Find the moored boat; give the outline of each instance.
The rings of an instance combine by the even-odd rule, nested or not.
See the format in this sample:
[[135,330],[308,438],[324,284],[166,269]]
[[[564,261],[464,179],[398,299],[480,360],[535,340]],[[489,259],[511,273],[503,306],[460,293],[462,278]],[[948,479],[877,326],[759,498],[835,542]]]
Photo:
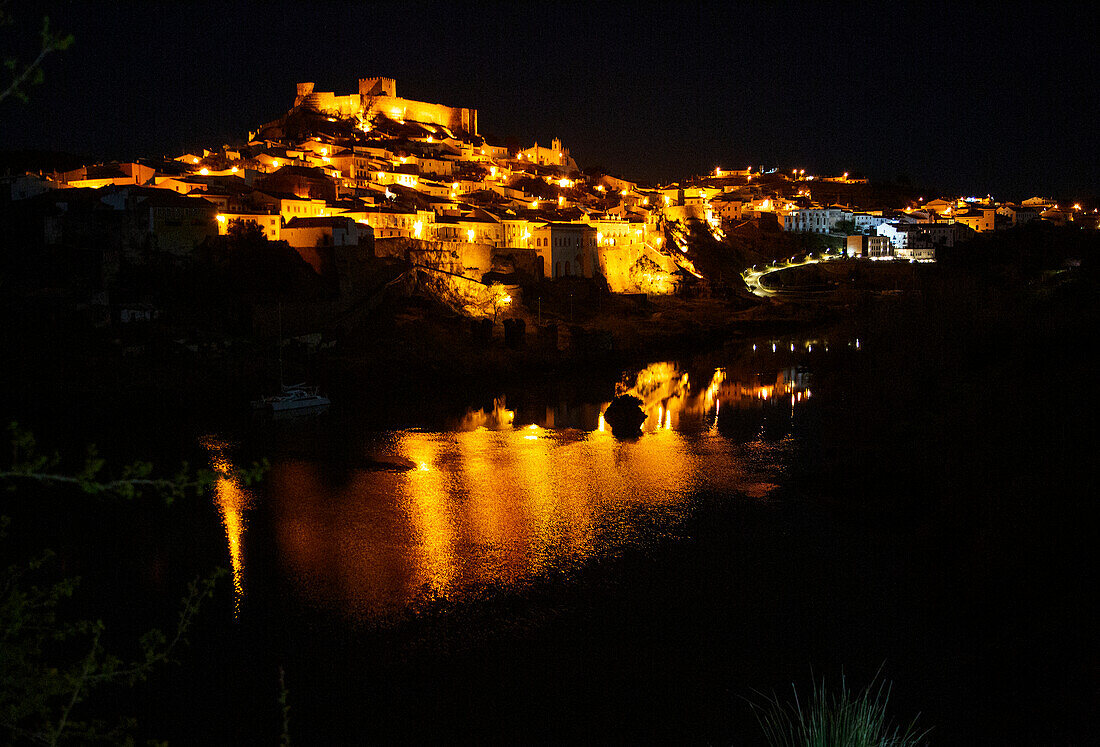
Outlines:
[[274,412],[312,408],[321,408],[329,406],[331,402],[328,398],[320,394],[317,387],[306,386],[304,383],[290,386],[283,386],[281,394],[256,400],[251,403],[255,409],[269,409]]

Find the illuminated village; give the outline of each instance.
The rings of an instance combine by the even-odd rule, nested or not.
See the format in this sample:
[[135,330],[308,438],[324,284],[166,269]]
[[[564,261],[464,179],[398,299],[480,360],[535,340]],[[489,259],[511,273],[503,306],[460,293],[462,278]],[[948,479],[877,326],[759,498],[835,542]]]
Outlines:
[[[9,463],[0,462],[1,540],[11,524],[36,558],[57,555],[63,576],[89,575],[84,613],[124,631],[98,649],[103,622],[61,623],[76,580],[51,587],[8,563],[8,595],[48,625],[8,624],[23,653],[3,657],[34,676],[6,678],[0,703],[38,703],[0,724],[13,743],[84,743],[97,732],[66,720],[82,687],[112,693],[77,710],[126,721],[148,743],[253,743],[282,732],[281,744],[482,742],[743,744],[765,726],[756,695],[817,692],[827,675],[886,712],[919,714],[907,738],[867,744],[924,745],[928,726],[948,744],[1092,743],[1096,693],[1087,573],[1095,564],[1091,492],[1075,484],[1090,459],[1088,409],[1073,386],[1021,398],[1039,383],[1087,379],[1087,340],[1096,323],[1100,216],[1094,196],[997,200],[856,173],[813,173],[802,165],[709,164],[673,183],[643,183],[580,159],[585,144],[513,133],[498,139],[470,100],[452,106],[401,97],[395,78],[363,77],[352,94],[288,86],[285,112],[231,143],[156,157],[85,165],[62,151],[27,151],[46,165],[0,172],[0,224],[8,240],[0,287]],[[180,588],[194,577],[165,651],[140,640],[149,662],[125,666],[127,634],[175,619]],[[68,643],[75,631],[95,634],[89,655]]]
[[867,178],[807,174],[805,169],[723,168],[681,183],[651,186],[602,173],[584,172],[560,140],[523,147],[492,141],[479,134],[478,111],[399,98],[395,79],[362,78],[354,95],[315,91],[314,83],[300,83],[288,114],[249,133],[247,142],[155,161],[101,164],[58,173],[30,173],[6,178],[14,201],[32,198],[50,207],[42,226],[48,245],[92,229],[84,221],[103,222],[105,210],[130,217],[129,228],[114,240],[125,255],[135,243],[175,255],[187,255],[211,235],[228,233],[234,224],[255,224],[268,240],[286,242],[319,270],[325,253],[402,258],[420,267],[446,273],[453,303],[477,317],[513,298],[500,281],[601,276],[612,293],[671,294],[687,279],[702,277],[693,261],[689,232],[703,229],[717,239],[748,227],[826,235],[835,240],[834,256],[933,262],[937,251],[973,236],[1035,220],[1096,224],[1096,214],[1037,197],[1015,204],[984,198],[922,198],[899,205],[863,204]]

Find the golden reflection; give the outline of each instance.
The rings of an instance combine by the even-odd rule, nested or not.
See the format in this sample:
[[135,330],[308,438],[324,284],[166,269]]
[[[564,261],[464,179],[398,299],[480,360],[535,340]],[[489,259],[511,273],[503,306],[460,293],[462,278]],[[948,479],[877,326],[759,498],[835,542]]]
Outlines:
[[407,479],[403,484],[409,517],[419,539],[424,576],[422,580],[433,592],[442,593],[447,587],[455,573],[452,544],[453,539],[448,512],[449,497],[445,476],[441,470],[430,468],[438,459],[438,447],[431,438],[417,439],[410,437],[403,440],[401,445],[407,457],[421,466],[417,471],[407,473]]
[[226,453],[228,445],[211,437],[202,441],[209,454],[211,466],[215,473],[214,498],[219,510],[225,530],[230,558],[234,589],[234,614],[238,617],[244,592],[243,578],[244,570],[244,556],[242,546],[242,541],[246,526],[244,511],[251,507],[251,496],[241,485],[234,472],[234,468]]
[[492,429],[507,429],[512,427],[515,415],[512,410],[507,409],[504,398],[494,398],[492,410],[474,409],[468,410],[464,416],[452,425],[453,430],[464,431],[471,431],[482,427]]
[[620,384],[617,388],[617,394],[633,395],[642,401],[642,407],[647,416],[642,426],[643,431],[654,432],[663,428],[671,428],[671,412],[679,413],[683,408],[690,389],[688,372],[681,373],[674,362],[660,362],[649,365],[635,376],[633,387]]
[[[798,406],[809,396],[804,369],[789,369],[774,378],[752,375],[739,380],[724,368],[713,369],[693,388],[691,376],[672,361],[648,366],[618,388],[640,398],[648,416],[641,437],[625,441],[611,435],[599,408],[575,405],[547,407],[545,422],[518,424],[502,397],[487,408],[470,409],[448,432],[398,431],[384,445],[385,457],[369,462],[405,460],[416,467],[405,472],[357,470],[336,480],[323,463],[282,462],[270,476],[279,556],[302,596],[364,616],[441,597],[455,599],[487,587],[514,586],[548,573],[565,572],[637,539],[655,517],[666,523],[690,512],[692,496],[704,488],[763,497],[772,487],[770,480],[745,464],[717,428],[719,410],[736,425],[737,410],[766,408],[789,397]],[[227,537],[235,515],[226,511]]]
[[[736,408],[775,401],[790,396],[795,404],[809,398],[809,373],[802,367],[789,367],[779,371],[774,380],[758,375],[749,376],[747,380],[729,380],[725,368],[715,368],[705,389],[700,391],[692,387],[689,373],[682,371],[675,362],[662,362],[649,365],[637,374],[632,383],[629,379],[619,384],[616,393],[632,395],[640,399],[647,417],[642,427],[643,432],[656,433],[663,430],[703,428],[713,415],[712,429],[716,428],[722,399],[726,399],[729,406]],[[605,427],[601,415],[596,431],[602,431]]]

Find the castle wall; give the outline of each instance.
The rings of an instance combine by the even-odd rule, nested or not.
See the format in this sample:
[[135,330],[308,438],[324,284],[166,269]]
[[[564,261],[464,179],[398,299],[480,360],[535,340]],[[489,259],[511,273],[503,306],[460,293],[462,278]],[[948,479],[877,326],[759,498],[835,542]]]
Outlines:
[[370,112],[380,112],[391,118],[403,119],[440,125],[453,129],[462,129],[477,135],[477,121],[476,110],[463,108],[458,108],[389,96],[375,96],[370,102]]
[[364,97],[369,96],[381,95],[393,97],[397,97],[396,86],[396,82],[393,78],[377,77],[363,78],[359,80],[359,94]]
[[311,92],[304,94],[300,94],[296,97],[295,106],[306,106],[324,113],[345,118],[352,117],[360,111],[361,101],[359,94],[351,94],[343,96],[337,96],[332,92]]
[[[389,78],[365,78],[359,80],[359,93],[338,96],[331,92],[316,92],[313,83],[298,83],[294,106],[306,106],[331,115],[348,118],[361,114],[365,117],[378,111],[389,117],[445,126],[451,129],[461,129],[474,134],[478,133],[477,109],[459,108],[406,99],[396,96],[396,82]],[[369,111],[363,110],[369,104]]]

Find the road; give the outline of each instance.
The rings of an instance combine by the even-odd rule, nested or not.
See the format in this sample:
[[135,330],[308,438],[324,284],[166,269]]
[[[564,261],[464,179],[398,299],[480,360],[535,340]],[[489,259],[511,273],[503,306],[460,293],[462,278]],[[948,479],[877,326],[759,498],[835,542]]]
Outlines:
[[764,298],[801,293],[801,291],[786,291],[769,289],[763,285],[762,280],[765,276],[780,271],[812,264],[839,259],[843,257],[843,253],[838,253],[816,258],[807,257],[799,261],[784,260],[759,268],[754,266],[743,272],[742,275],[751,292],[756,295]]

